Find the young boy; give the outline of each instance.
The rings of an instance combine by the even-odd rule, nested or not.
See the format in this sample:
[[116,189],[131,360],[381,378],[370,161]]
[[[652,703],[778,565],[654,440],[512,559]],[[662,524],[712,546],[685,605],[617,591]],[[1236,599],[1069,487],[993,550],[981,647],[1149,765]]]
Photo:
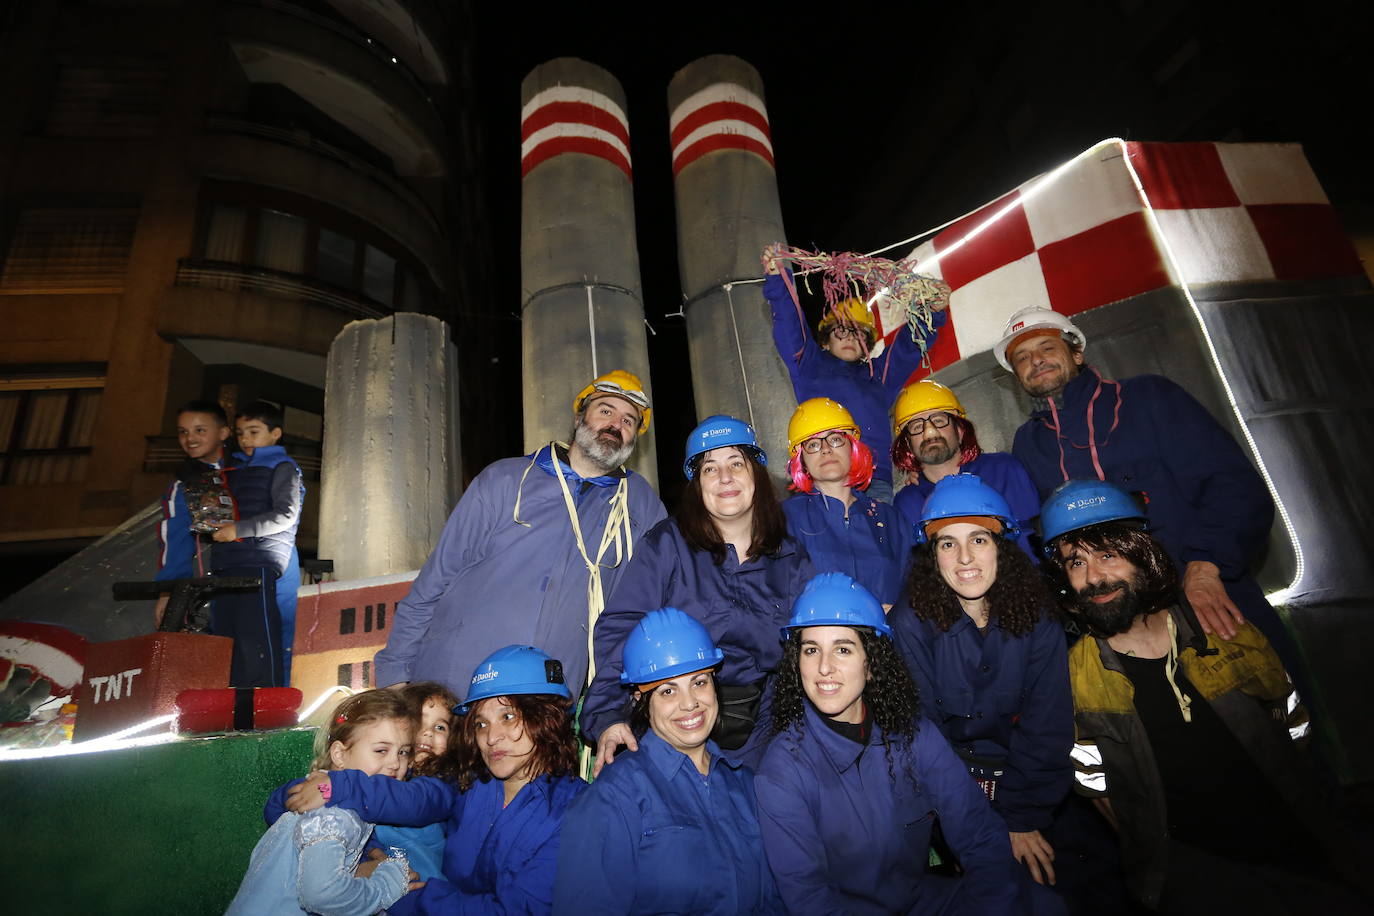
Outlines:
[[[187,458],[177,469],[176,478],[163,498],[164,517],[159,529],[160,548],[159,567],[155,579],[160,581],[206,575],[205,557],[197,532],[209,533],[208,519],[223,514],[219,509],[218,494],[223,492],[223,467],[226,441],[230,433],[226,412],[218,403],[207,401],[191,401],[179,408],[176,419],[178,440]],[[159,624],[166,601],[159,601],[157,617]],[[232,518],[232,507],[227,514]]]
[[271,510],[267,514],[239,520],[231,533],[227,526],[216,533],[216,540],[253,536],[261,538],[274,559],[281,557],[283,547],[289,544],[289,554],[281,562],[275,586],[275,595],[282,626],[280,637],[283,662],[283,684],[290,684],[291,652],[294,636],[297,595],[300,585],[300,563],[295,541],[305,491],[299,467],[278,443],[283,435],[282,411],[269,402],[257,401],[243,407],[236,418],[235,429],[240,451],[234,455],[236,470],[230,479],[238,479],[249,471],[269,470]]

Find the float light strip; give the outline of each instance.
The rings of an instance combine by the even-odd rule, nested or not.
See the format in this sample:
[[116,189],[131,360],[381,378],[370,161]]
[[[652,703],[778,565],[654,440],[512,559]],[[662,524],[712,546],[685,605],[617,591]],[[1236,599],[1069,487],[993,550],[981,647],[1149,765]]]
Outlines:
[[86,741],[70,743],[50,748],[22,749],[0,751],[0,762],[6,761],[44,759],[135,748],[153,746],[177,740],[178,735],[171,731],[134,738],[128,737],[153,728],[170,723],[176,718],[176,714],[165,714],[110,734]]
[[998,221],[1047,189],[1069,170],[1104,147],[1124,142],[1117,138],[1103,140],[1037,179],[1027,186],[1014,198],[973,229],[961,239],[942,251],[912,267],[912,273],[925,274],[946,255],[958,250]]
[[1124,139],[1114,138],[1108,142],[1119,143],[1123,161],[1140,197],[1146,217],[1192,312],[1206,345],[1209,356],[1221,382],[1229,404],[1257,464],[1262,477],[1270,493],[1293,546],[1296,562],[1295,576],[1286,587],[1265,596],[1272,605],[1282,604],[1291,598],[1304,576],[1305,568],[1304,554],[1294,524],[1278,491],[1263,456],[1241,411],[1228,377],[1223,368],[1212,337],[1207,329],[1202,313],[1183,274],[1180,263],[1160,225],[1155,212],[1141,181],[1127,153]]
[[346,696],[353,696],[353,691],[346,687],[339,685],[327,689],[322,693],[308,706],[298,715],[298,724],[303,722],[324,704],[324,702],[337,693],[342,693]]

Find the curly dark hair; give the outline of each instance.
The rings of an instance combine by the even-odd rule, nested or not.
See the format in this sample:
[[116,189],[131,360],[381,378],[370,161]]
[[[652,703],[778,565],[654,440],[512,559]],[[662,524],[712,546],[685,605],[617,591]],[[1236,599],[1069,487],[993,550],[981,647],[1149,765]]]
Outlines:
[[[1000,535],[993,534],[997,549],[997,576],[986,596],[990,622],[995,618],[1003,629],[1015,636],[1027,635],[1053,604],[1044,580],[1029,558],[1016,543]],[[958,597],[941,575],[935,555],[935,541],[916,547],[915,556],[907,581],[902,608],[911,608],[919,619],[930,621],[942,631],[946,631],[965,614]]]
[[1077,530],[1055,540],[1046,567],[1062,610],[1069,614],[1077,614],[1077,594],[1069,583],[1060,547],[1065,544],[1085,552],[1109,552],[1124,558],[1136,568],[1134,587],[1143,613],[1149,613],[1178,604],[1179,598],[1179,583],[1176,565],[1161,543],[1136,523],[1121,521],[1109,521]]
[[[571,715],[572,700],[547,694],[532,695],[514,695],[491,699],[503,699],[515,709],[534,746],[529,767],[531,779],[546,776],[558,778],[575,771],[578,760],[578,748]],[[461,791],[468,791],[476,781],[487,782],[493,778],[481,756],[477,738],[475,708],[460,717],[458,729],[445,755],[453,757],[457,783]]]
[[[891,640],[866,627],[854,627],[865,653],[870,678],[863,692],[863,699],[874,723],[882,730],[884,749],[891,770],[890,742],[896,736],[908,744],[917,731],[920,712],[920,700],[917,688]],[[784,645],[783,657],[777,672],[774,687],[772,732],[776,735],[794,724],[804,729],[804,705],[807,701],[800,672],[801,629],[793,629]]]
[[[418,744],[423,718],[423,709],[430,699],[437,700],[444,709],[450,711],[450,726],[449,733],[451,746],[455,737],[456,718],[451,713],[452,708],[460,702],[457,696],[443,684],[433,681],[411,683],[398,690],[409,707],[414,723],[414,733]],[[411,766],[408,778],[427,776],[438,778],[451,783],[458,783],[458,771],[456,758],[447,753],[433,755]]]

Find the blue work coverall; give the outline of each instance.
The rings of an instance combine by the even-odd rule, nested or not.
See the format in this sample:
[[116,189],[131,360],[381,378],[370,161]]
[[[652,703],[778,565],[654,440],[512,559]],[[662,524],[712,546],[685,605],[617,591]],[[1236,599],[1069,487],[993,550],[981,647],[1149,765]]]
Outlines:
[[683,538],[675,520],[667,519],[646,533],[636,546],[635,555],[595,627],[596,674],[585,699],[581,716],[582,730],[595,740],[605,728],[623,719],[628,693],[619,680],[623,647],[628,634],[647,612],[666,606],[676,607],[700,621],[725,659],[716,676],[717,685],[746,686],[768,679],[753,732],[744,747],[729,752],[747,765],[757,764],[769,731],[772,676],[781,657],[780,628],[788,622],[793,602],[816,571],[804,549],[792,538],[785,538],[777,556],[760,556],[741,565],[729,544],[725,561],[717,566],[709,552],[693,550]]
[[[1013,452],[1026,468],[1044,500],[1065,479],[1098,480],[1090,446],[1094,445],[1106,480],[1132,492],[1145,492],[1150,533],[1165,546],[1183,576],[1188,562],[1198,560],[1215,563],[1227,593],[1243,615],[1265,634],[1290,672],[1301,678],[1301,661],[1288,632],[1251,573],[1249,564],[1264,546],[1273,520],[1274,504],[1265,483],[1242,448],[1197,400],[1173,381],[1157,375],[1142,375],[1110,383],[1086,365],[1055,402],[1059,431],[1047,401],[1037,401],[1030,418],[1016,432]],[[1090,406],[1095,420],[1091,444],[1088,424]]]
[[762,849],[752,772],[708,742],[710,770],[704,778],[688,758],[650,730],[639,741],[639,752],[620,755],[569,807],[564,819],[554,896],[555,914],[634,914],[687,913],[719,916],[783,914],[784,910]]
[[1055,809],[1072,787],[1073,710],[1068,673],[1066,639],[1062,625],[1046,614],[1027,635],[1017,637],[1002,629],[995,616],[983,636],[969,617],[964,614],[944,633],[931,622],[919,619],[905,602],[888,615],[895,643],[917,685],[923,711],[962,755],[988,763],[988,769],[1002,769],[992,806],[1010,831],[1046,830],[1051,824]]
[[[1036,550],[1029,537],[1035,531],[1034,523],[1040,512],[1041,500],[1034,483],[1021,462],[1013,454],[997,452],[983,452],[977,458],[959,467],[959,473],[974,474],[1005,498],[1022,531],[1016,541],[1038,566],[1043,555]],[[905,520],[913,529],[919,525],[925,503],[935,489],[935,485],[921,475],[917,481],[902,488],[896,495],[893,502]]]
[[[398,603],[386,647],[375,656],[377,684],[385,686],[404,681],[439,680],[461,697],[466,696],[474,669],[493,651],[509,644],[535,645],[562,662],[568,688],[577,696],[587,672],[588,571],[578,547],[547,445],[533,456],[499,460],[482,471],[464,493],[406,598]],[[583,479],[561,458],[557,463],[572,496],[588,555],[594,560],[621,476]],[[661,501],[643,476],[626,471],[632,538],[637,541],[642,533],[666,516]],[[611,546],[600,562],[603,592],[608,596],[630,563]]]
[[[770,305],[775,346],[788,369],[798,402],[825,396],[842,404],[860,425],[861,439],[873,452],[875,480],[892,483],[891,447],[892,434],[889,416],[892,402],[921,363],[921,350],[905,327],[900,329],[889,346],[874,360],[848,363],[822,349],[802,321],[781,275],[770,275],[765,279],[764,294]],[[943,311],[935,314],[934,329],[925,336],[928,346],[947,319],[947,313]]]
[[439,779],[423,777],[404,782],[385,776],[370,776],[355,770],[331,771],[331,805],[349,808],[365,820],[412,827],[443,821],[448,839],[444,855],[444,879],[430,880],[423,889],[408,894],[387,911],[392,914],[455,914],[547,913],[551,909],[562,822],[570,803],[589,786],[576,776],[540,777],[523,786],[508,806],[503,807],[504,784],[498,780],[476,783],[466,793]]
[[818,490],[810,494],[797,493],[783,502],[789,534],[803,544],[818,572],[842,572],[859,582],[884,604],[893,605],[899,598],[912,544],[911,530],[891,504],[870,498],[859,491],[853,491],[856,500],[847,510],[840,500],[826,496]]
[[[914,737],[884,749],[881,730],[874,726],[866,746],[839,734],[822,721],[810,702],[805,700],[804,727],[795,723],[771,742],[755,779],[765,849],[782,898],[790,914],[870,914],[919,913],[1004,914],[1018,912],[1018,878],[1005,825],[991,811],[980,788],[933,724],[923,720]],[[965,873],[957,879],[926,873],[931,833],[936,816]]]

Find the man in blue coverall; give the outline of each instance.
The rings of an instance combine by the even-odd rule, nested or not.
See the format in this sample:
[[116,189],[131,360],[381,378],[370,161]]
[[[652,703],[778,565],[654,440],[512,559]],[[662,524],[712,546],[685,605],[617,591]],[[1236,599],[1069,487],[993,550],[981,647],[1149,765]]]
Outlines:
[[1168,378],[1148,374],[1120,380],[1106,379],[1084,361],[1085,336],[1070,320],[1051,310],[1032,306],[1012,315],[993,354],[1002,366],[1014,374],[1034,403],[1030,418],[1016,431],[1013,452],[1030,474],[1042,498],[1067,479],[1104,480],[1146,497],[1152,534],[1165,546],[1181,573],[1183,592],[1205,632],[1230,640],[1240,624],[1249,620],[1266,636],[1291,673],[1301,671],[1295,645],[1252,574],[1249,564],[1266,542],[1275,506],[1263,479],[1240,446],[1197,400]]
[[432,554],[397,608],[387,645],[375,656],[376,684],[395,686],[419,680],[438,680],[461,696],[466,694],[470,673],[494,650],[512,643],[540,646],[563,662],[567,683],[576,696],[587,674],[589,624],[627,566],[634,544],[643,532],[667,516],[652,486],[641,476],[624,468],[639,435],[648,428],[651,411],[647,394],[637,376],[617,369],[594,380],[573,399],[574,428],[570,444],[550,443],[528,456],[498,460],[476,476],[452,513]]

